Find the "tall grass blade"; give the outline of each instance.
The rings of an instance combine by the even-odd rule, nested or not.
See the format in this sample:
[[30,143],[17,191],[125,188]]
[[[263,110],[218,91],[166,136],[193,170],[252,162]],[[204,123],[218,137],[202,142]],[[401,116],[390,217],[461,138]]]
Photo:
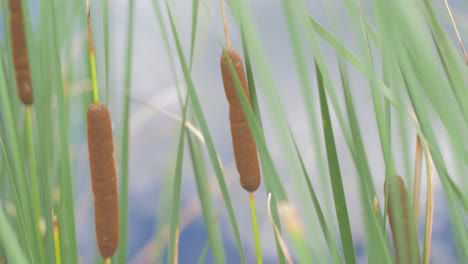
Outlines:
[[69,118],[68,99],[63,90],[61,64],[59,53],[60,49],[57,32],[56,10],[54,1],[49,1],[47,6],[50,11],[50,16],[48,21],[50,30],[50,40],[51,49],[50,58],[53,66],[52,71],[52,80],[56,90],[58,113],[58,130],[59,150],[58,154],[60,162],[60,192],[61,196],[58,214],[59,227],[61,234],[60,246],[63,258],[62,262],[73,264],[77,263],[78,258],[77,245],[74,215],[73,190],[71,175],[71,168],[69,152]]
[[205,174],[201,170],[201,162],[199,158],[202,156],[200,146],[193,142],[192,135],[188,134],[187,135],[188,144],[191,156],[193,169],[196,179],[197,189],[204,217],[205,222],[205,226],[207,229],[208,236],[213,257],[215,263],[226,263],[225,255],[222,241],[216,214],[215,214],[209,189],[209,185]]
[[366,231],[369,261],[382,261],[382,256],[385,256],[385,261],[390,262],[390,248],[388,242],[385,238],[385,219],[382,219],[380,214],[374,214],[370,209],[370,201],[372,201],[376,194],[376,192],[370,169],[370,166],[364,146],[363,136],[358,121],[358,117],[351,92],[350,82],[343,62],[339,58],[339,67],[346,108],[355,150],[352,154],[353,160],[360,176],[360,189],[363,190],[361,194],[361,203],[363,207]]
[[127,262],[128,247],[127,243],[128,237],[128,219],[129,215],[128,204],[129,172],[129,138],[130,122],[129,124],[130,106],[131,80],[132,62],[133,39],[134,37],[133,32],[135,1],[129,0],[128,3],[128,17],[127,38],[125,58],[126,63],[124,85],[122,128],[122,136],[121,140],[122,144],[121,171],[119,196],[120,198],[120,237],[121,241],[116,256],[117,262],[123,264]]
[[109,62],[110,56],[109,33],[109,1],[107,0],[102,0],[101,1],[100,0],[102,13],[103,31],[104,56],[105,86],[105,101],[106,105],[108,105],[109,97],[110,77]]
[[176,243],[177,239],[176,237],[179,227],[179,223],[181,200],[182,171],[183,165],[184,143],[186,127],[185,123],[187,114],[188,96],[183,106],[183,114],[180,131],[178,142],[177,154],[176,159],[174,179],[172,190],[172,203],[170,211],[170,215],[169,226],[170,224],[169,232],[167,264],[171,264],[176,263],[177,255],[175,255],[175,249],[178,247]]
[[189,66],[190,69],[192,69],[193,63],[193,59],[197,33],[198,17],[199,4],[199,0],[193,0],[192,3],[192,20],[191,37]]
[[317,66],[316,70],[318,87],[323,120],[324,122],[323,127],[329,171],[333,194],[336,216],[338,221],[345,262],[348,263],[356,263],[353,240],[350,226],[346,199],[344,195],[344,191],[341,173],[337,153],[328,106],[324,85],[320,69]]

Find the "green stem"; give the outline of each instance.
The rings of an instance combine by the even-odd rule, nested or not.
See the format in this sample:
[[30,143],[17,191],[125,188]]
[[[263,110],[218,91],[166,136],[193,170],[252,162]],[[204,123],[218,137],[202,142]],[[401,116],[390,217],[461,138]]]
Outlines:
[[128,156],[129,148],[129,123],[130,101],[131,79],[132,50],[133,42],[134,2],[135,1],[131,0],[129,1],[128,16],[127,42],[126,57],[126,66],[124,86],[123,118],[123,128],[121,141],[122,143],[122,150],[120,192],[119,191],[120,201],[120,241],[121,241],[117,254],[116,263],[127,263],[128,214],[128,174],[129,170],[128,166],[129,154]]
[[41,235],[40,226],[41,207],[40,200],[39,190],[37,176],[37,172],[35,158],[33,137],[32,126],[32,122],[31,111],[30,106],[25,106],[26,123],[27,135],[27,139],[29,155],[29,159],[31,176],[32,190],[33,192],[34,214],[36,230],[36,237],[39,249],[39,254],[41,263],[45,263],[44,247]]
[[96,67],[94,51],[91,51],[90,54],[90,61],[92,80],[92,86],[93,96],[93,100],[95,104],[99,103],[99,94],[97,82],[97,78]]
[[58,226],[56,218],[56,216],[52,216],[54,217],[53,222],[53,229],[54,245],[56,257],[56,264],[61,264],[61,255],[60,246],[59,233]]
[[253,193],[249,193],[250,200],[250,204],[252,220],[253,229],[254,233],[255,245],[257,257],[257,262],[258,264],[262,264],[262,258],[260,242],[258,228],[257,221],[255,204],[254,193],[252,192]]

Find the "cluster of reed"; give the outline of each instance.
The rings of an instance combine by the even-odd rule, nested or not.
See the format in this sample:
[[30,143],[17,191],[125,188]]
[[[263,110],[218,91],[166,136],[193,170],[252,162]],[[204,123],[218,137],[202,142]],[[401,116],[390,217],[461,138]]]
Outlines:
[[109,262],[117,249],[119,241],[119,210],[117,184],[117,174],[114,156],[114,147],[111,116],[106,104],[99,102],[96,73],[94,49],[89,2],[87,2],[87,12],[88,32],[90,61],[94,100],[88,107],[87,114],[87,126],[88,146],[89,162],[91,174],[92,188],[94,195],[94,210],[96,237],[98,246],[101,256]]
[[[119,212],[117,188],[117,176],[114,157],[114,149],[111,119],[109,111],[107,107],[104,103],[100,103],[95,96],[95,102],[89,105],[87,112],[87,127],[89,160],[94,198],[95,219],[97,243],[101,254],[104,258],[109,259],[115,252],[117,248],[119,239]],[[20,100],[24,104],[27,113],[30,113],[30,107],[33,103],[33,91],[31,81],[29,61],[23,18],[22,5],[21,0],[9,0],[10,14],[10,27],[12,43],[13,60],[15,72],[17,89]],[[88,20],[90,56],[91,65],[94,64],[94,54],[89,12],[88,10]],[[54,235],[57,231],[57,223],[54,217]],[[97,88],[95,85],[92,90],[97,94]],[[92,84],[96,84],[95,79]],[[94,71],[91,75],[95,76]],[[92,69],[96,68],[92,65]]]
[[[111,118],[107,105],[98,101],[96,82],[93,78],[93,84],[94,102],[90,104],[87,110],[87,128],[89,160],[94,198],[94,208],[97,244],[102,257],[108,259],[115,253],[119,240],[119,210],[117,186],[117,175],[115,161]],[[226,41],[226,48],[222,51],[220,63],[221,73],[226,97],[229,104],[229,116],[234,156],[237,170],[240,176],[240,184],[251,196],[258,188],[260,184],[260,169],[256,144],[247,120],[240,96],[245,96],[250,106],[250,96],[243,61],[237,52],[231,47],[227,30],[222,0],[221,1],[224,21]],[[387,210],[395,248],[397,263],[420,263],[420,256],[418,250],[417,239],[413,220],[411,220],[406,187],[401,177],[397,176],[385,189],[388,200]],[[28,111],[33,102],[33,94],[22,13],[21,0],[9,0],[10,12],[13,59],[16,78],[16,84],[20,100]],[[88,33],[91,68],[95,70],[94,51],[92,36],[90,14],[88,5]],[[240,94],[236,86],[236,82],[241,85]],[[91,72],[94,79],[96,74]]]

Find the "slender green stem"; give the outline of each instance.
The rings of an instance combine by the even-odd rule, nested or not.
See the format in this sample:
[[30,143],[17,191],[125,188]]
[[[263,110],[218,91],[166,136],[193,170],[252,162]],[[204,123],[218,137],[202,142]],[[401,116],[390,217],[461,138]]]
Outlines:
[[93,99],[94,103],[99,103],[99,94],[97,80],[97,75],[95,58],[94,45],[92,32],[91,15],[89,4],[89,2],[87,2],[87,18],[88,34],[89,54],[91,73],[92,83]]
[[256,213],[255,201],[253,192],[249,193],[250,200],[250,204],[252,220],[253,229],[254,233],[255,245],[257,257],[257,263],[260,264],[262,263],[262,258],[260,242],[258,229]]
[[108,104],[109,98],[109,83],[110,79],[109,64],[109,14],[109,5],[108,0],[101,0],[102,19],[103,27],[103,38],[104,44],[105,62],[104,66],[105,74],[105,96],[106,96],[105,100],[106,104]]
[[36,230],[36,237],[38,245],[39,252],[39,256],[41,260],[41,263],[45,263],[45,259],[43,241],[41,235],[40,226],[41,208],[39,190],[37,176],[37,172],[35,158],[33,136],[31,111],[30,106],[25,106],[26,123],[27,135],[27,139],[29,155],[29,159],[31,176],[32,189],[33,189],[34,214]]
[[61,253],[60,248],[59,231],[56,217],[54,214],[53,219],[53,232],[54,244],[55,250],[56,264],[61,264]]
[[96,67],[94,51],[90,52],[90,61],[91,69],[92,81],[93,99],[94,103],[99,103],[99,93],[97,84],[97,80]]
[[126,58],[126,64],[124,84],[124,90],[122,134],[121,142],[122,144],[121,174],[119,195],[120,199],[120,244],[118,249],[116,263],[127,263],[127,258],[128,214],[128,176],[129,170],[128,166],[129,160],[129,131],[130,123],[129,125],[130,102],[132,58],[134,12],[134,0],[129,0],[128,17],[127,39]]

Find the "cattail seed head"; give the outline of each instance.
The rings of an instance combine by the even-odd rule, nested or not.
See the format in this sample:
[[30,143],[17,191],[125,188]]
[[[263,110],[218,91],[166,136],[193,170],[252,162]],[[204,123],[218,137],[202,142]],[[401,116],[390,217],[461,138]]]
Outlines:
[[88,107],[87,116],[88,149],[93,192],[94,196],[95,223],[97,243],[101,254],[104,258],[111,257],[117,249],[119,238],[119,215],[117,185],[116,170],[114,156],[114,151],[111,120],[110,114],[106,105],[101,102],[96,104],[92,104]]
[[10,14],[10,27],[12,43],[13,60],[16,76],[16,83],[18,92],[20,99],[24,105],[31,105],[33,102],[33,96],[30,73],[28,54],[26,43],[26,39],[23,18],[22,7],[21,0],[9,0]]
[[245,115],[235,84],[235,75],[231,75],[230,64],[227,58],[229,58],[240,82],[250,105],[250,97],[242,59],[236,51],[230,48],[223,50],[221,57],[221,71],[225,92],[229,105],[230,122],[232,139],[236,164],[240,177],[241,186],[248,192],[254,192],[260,186],[260,171],[256,145]]
[[[395,180],[391,181],[393,185],[386,186],[388,182],[385,182],[385,194],[388,190],[388,200],[387,211],[396,255],[396,262],[399,264],[414,263],[414,259],[419,261],[416,263],[420,263],[420,258],[417,239],[417,235],[415,231],[415,227],[410,216],[410,206],[408,202],[408,196],[406,187],[402,178],[397,175]],[[401,232],[397,233],[397,226],[399,227]],[[396,210],[400,211],[397,214]],[[404,244],[399,244],[400,241]]]

